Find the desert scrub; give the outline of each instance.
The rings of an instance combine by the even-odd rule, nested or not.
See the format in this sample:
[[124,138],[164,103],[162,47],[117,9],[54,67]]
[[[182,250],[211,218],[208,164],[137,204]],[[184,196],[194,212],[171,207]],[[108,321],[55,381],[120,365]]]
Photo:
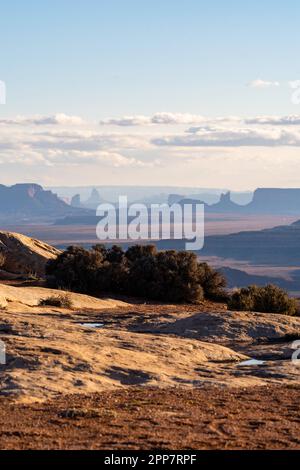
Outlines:
[[61,308],[66,308],[70,309],[73,308],[73,304],[71,300],[68,295],[62,295],[58,296],[51,296],[40,301],[39,306],[51,306]]
[[200,303],[204,298],[224,301],[226,281],[222,274],[209,267],[206,263],[199,263],[196,254],[189,252],[180,252],[172,250],[164,251],[158,251],[155,246],[148,245],[144,246],[140,245],[132,246],[126,252],[116,245],[108,249],[102,245],[98,245],[89,250],[79,247],[70,247],[55,259],[49,261],[46,267],[48,286],[64,289],[67,287],[72,291],[99,297],[103,294],[119,294],[165,302],[184,303]]
[[279,287],[272,285],[268,285],[264,287],[259,287],[254,285],[246,288],[243,288],[236,292],[229,298],[228,305],[229,309],[240,311],[250,311],[266,313],[272,313],[290,315],[292,316],[297,314],[298,309],[296,300],[289,298],[288,293]]

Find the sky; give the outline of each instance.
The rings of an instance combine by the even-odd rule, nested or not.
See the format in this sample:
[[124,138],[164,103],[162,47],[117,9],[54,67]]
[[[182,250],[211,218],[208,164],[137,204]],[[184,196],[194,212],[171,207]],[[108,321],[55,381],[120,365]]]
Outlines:
[[45,185],[145,185],[207,187],[226,187],[236,190],[245,190],[260,187],[299,187],[300,153],[300,103],[299,34],[300,4],[294,0],[241,2],[236,0],[142,0],[25,0],[1,1],[0,30],[0,80],[6,84],[6,104],[0,104],[0,183],[35,182]]

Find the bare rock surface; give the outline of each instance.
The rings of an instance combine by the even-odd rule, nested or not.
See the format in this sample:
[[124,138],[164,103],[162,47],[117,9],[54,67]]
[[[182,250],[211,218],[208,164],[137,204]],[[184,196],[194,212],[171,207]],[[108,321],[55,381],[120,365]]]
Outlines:
[[23,401],[42,400],[64,393],[89,393],[123,387],[135,386],[182,387],[202,386],[204,384],[241,385],[249,383],[261,383],[260,379],[231,378],[231,373],[237,364],[248,358],[223,346],[179,338],[171,338],[120,331],[93,329],[73,322],[70,318],[56,319],[39,315],[15,314],[6,316],[1,315],[0,336],[6,345],[7,365],[1,366],[1,394],[8,395]]
[[126,307],[128,304],[122,301],[114,299],[99,299],[89,296],[61,290],[50,289],[41,287],[17,287],[8,285],[0,284],[0,308],[6,308],[6,311],[13,313],[28,311],[30,313],[41,313],[57,311],[57,308],[50,305],[46,306],[40,307],[40,303],[50,298],[54,298],[67,297],[72,306],[71,311],[74,309],[86,309],[97,310]]
[[[243,312],[230,312],[225,305],[205,301],[200,305],[168,305],[138,302],[133,299],[101,299],[79,294],[30,285],[20,286],[12,281],[3,281],[0,285],[0,340],[6,349],[6,363],[0,366],[0,395],[22,402],[42,401],[75,393],[87,396],[91,393],[136,387],[177,388],[227,387],[231,388],[282,385],[290,386],[299,383],[300,369],[290,360],[294,351],[292,342],[300,337],[300,318],[280,315]],[[59,254],[58,250],[44,243],[16,233],[0,232],[0,251],[4,256],[5,262],[1,269],[16,274],[33,273],[43,276],[46,262]],[[53,304],[53,298],[67,297],[69,305],[66,309]],[[248,363],[249,359],[260,359],[261,363]]]
[[4,257],[4,263],[1,267],[3,270],[14,274],[35,274],[39,276],[44,276],[45,272],[45,265],[48,260],[56,258],[60,252],[59,250],[41,241],[16,233],[0,231],[0,253],[2,253]]
[[[191,306],[143,305],[108,299],[97,299],[69,293],[76,308],[70,309],[38,306],[38,300],[49,295],[59,295],[60,291],[31,287],[16,287],[0,285],[0,293],[7,303],[0,313],[0,339],[6,346],[7,364],[0,366],[0,394],[22,402],[42,401],[73,393],[79,393],[87,396],[92,393],[124,388],[141,387],[176,388],[228,387],[232,388],[280,385],[291,385],[299,383],[300,370],[291,361],[292,350],[289,344],[273,344],[269,346],[264,343],[265,353],[271,353],[262,364],[253,366],[244,362],[253,357],[251,347],[257,347],[257,340],[278,337],[298,331],[300,319],[275,315],[263,315],[259,321],[258,314],[228,312],[224,310],[216,313],[206,311],[215,307],[205,303],[200,307]],[[93,323],[97,323],[100,328],[93,328]],[[286,354],[279,354],[284,348]]]
[[275,340],[287,335],[294,336],[300,335],[300,317],[294,317],[276,314],[248,312],[235,312],[227,311],[220,314],[219,312],[202,312],[154,326],[150,330],[165,334],[171,334],[183,337],[198,338],[196,339],[220,342],[237,342],[262,340],[266,339],[271,340]]

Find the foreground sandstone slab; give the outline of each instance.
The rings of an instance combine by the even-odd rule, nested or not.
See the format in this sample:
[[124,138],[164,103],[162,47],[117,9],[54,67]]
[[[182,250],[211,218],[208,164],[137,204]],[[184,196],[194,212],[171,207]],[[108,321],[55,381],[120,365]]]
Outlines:
[[190,315],[179,318],[170,319],[166,322],[151,326],[151,328],[145,326],[144,330],[150,330],[153,332],[170,335],[176,335],[182,337],[196,338],[202,340],[214,342],[232,344],[242,342],[250,342],[267,339],[269,340],[281,338],[288,335],[295,336],[300,335],[300,317],[295,317],[275,314],[248,312],[217,312],[211,311],[198,314]]
[[[228,384],[232,381],[230,372],[236,364],[244,360],[245,356],[223,346],[179,338],[170,338],[157,335],[141,334],[124,331],[96,329],[85,327],[67,318],[58,319],[40,315],[18,314],[8,314],[1,317],[0,338],[6,343],[7,355],[7,365],[1,366],[0,393],[25,401],[39,399],[43,400],[61,393],[90,393],[110,389],[135,385],[167,387],[187,387],[200,386],[205,383]],[[243,384],[243,379],[236,378],[236,385]]]
[[1,312],[0,339],[5,343],[7,352],[7,364],[0,367],[0,394],[21,401],[29,402],[37,400],[45,400],[64,394],[78,393],[87,394],[108,390],[135,386],[169,388],[197,388],[206,386],[247,387],[277,384],[292,384],[299,383],[300,369],[291,363],[290,357],[273,359],[263,362],[262,366],[251,367],[243,364],[250,356],[240,348],[234,349],[208,341],[162,334],[142,333],[122,329],[106,327],[98,329],[82,325],[82,319],[96,314],[98,323],[102,315],[100,311],[92,313],[47,313],[13,313]]
[[[138,386],[165,388],[200,388],[210,386],[237,388],[244,387],[282,385],[291,385],[299,383],[300,371],[291,361],[293,350],[291,346],[292,338],[299,337],[300,319],[276,315],[228,312],[224,307],[208,303],[199,306],[146,304],[131,304],[111,299],[97,299],[77,294],[68,293],[74,306],[73,310],[38,306],[41,299],[62,294],[58,291],[34,287],[16,287],[0,285],[0,291],[6,303],[5,307],[0,312],[0,339],[6,346],[7,364],[0,366],[0,395],[19,401],[29,402],[45,400],[66,394],[80,393],[84,395],[120,388],[125,389]],[[261,359],[260,363],[253,366],[245,361],[250,358]],[[100,329],[85,324],[94,323],[100,324]]]
[[99,310],[127,306],[129,304],[115,299],[98,299],[94,297],[76,293],[40,287],[16,287],[8,285],[0,284],[0,308],[4,308],[8,312],[14,313],[27,311],[32,313],[36,312],[57,311],[57,309],[50,306],[41,309],[40,307],[37,309],[41,301],[52,297],[67,296],[72,304],[72,309],[92,309]]

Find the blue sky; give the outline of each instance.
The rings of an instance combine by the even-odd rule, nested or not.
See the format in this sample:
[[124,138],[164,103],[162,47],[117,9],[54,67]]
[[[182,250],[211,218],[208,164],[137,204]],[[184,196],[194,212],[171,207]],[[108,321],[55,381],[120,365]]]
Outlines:
[[181,0],[54,0],[49,1],[29,0],[13,0],[1,4],[0,34],[1,54],[0,77],[7,82],[8,93],[7,113],[74,113],[97,119],[110,115],[148,113],[160,111],[189,112],[209,115],[230,114],[286,113],[294,111],[286,88],[258,95],[245,85],[258,77],[268,80],[290,81],[298,77],[298,68],[300,3],[295,1],[264,1],[260,2]]
[[[300,105],[292,104],[290,82],[300,79],[298,60],[300,4],[295,1],[261,1],[243,2],[235,0],[138,0],[12,0],[1,5],[0,28],[0,79],[7,83],[7,104],[0,107],[0,162],[2,166],[2,182],[9,183],[26,179],[51,184],[62,178],[62,168],[68,169],[69,183],[102,184],[102,179],[111,184],[172,184],[232,187],[236,189],[252,188],[258,185],[298,185],[294,174],[298,169],[298,120],[280,128],[268,121],[265,128],[257,121],[245,130],[245,121],[239,124],[251,145],[240,145],[231,121],[224,124],[225,117],[253,118],[259,116],[300,116]],[[140,125],[158,113],[178,114],[173,126]],[[223,119],[223,129],[215,127],[220,121],[204,123],[207,129],[204,137],[202,130],[196,131],[198,138],[183,139],[202,121],[197,116]],[[73,147],[57,131],[74,132],[74,122],[61,116],[75,116],[83,120],[81,126],[76,122],[77,137]],[[144,116],[137,125],[124,128],[124,117]],[[119,118],[119,124],[99,126],[99,121],[111,123],[110,118]],[[42,125],[30,120],[33,116],[44,116]],[[28,117],[28,122],[14,122],[17,116]],[[20,146],[12,150],[12,133]],[[226,162],[224,172],[220,171],[222,161]],[[213,149],[206,142],[214,139]],[[115,143],[121,134],[123,142]],[[42,127],[45,135],[41,142]]]

